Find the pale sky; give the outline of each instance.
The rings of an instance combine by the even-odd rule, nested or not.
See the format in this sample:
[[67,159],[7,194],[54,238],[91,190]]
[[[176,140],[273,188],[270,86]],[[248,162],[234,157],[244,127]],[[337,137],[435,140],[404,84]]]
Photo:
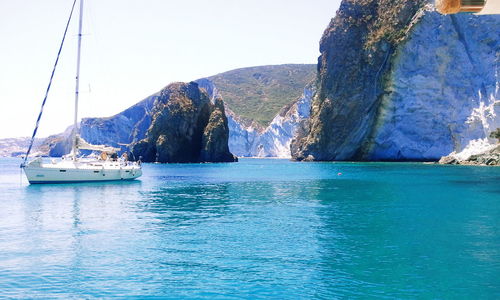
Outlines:
[[[293,63],[316,63],[319,55],[319,40],[324,30],[340,5],[340,0],[111,0],[85,0],[84,17],[84,34],[81,72],[80,117],[97,117],[110,116],[123,110],[174,81],[189,81],[237,68],[263,65]],[[0,0],[0,138],[24,136],[31,136],[73,0]],[[77,13],[73,18],[37,136],[41,137],[61,132],[73,122],[73,115],[76,56]]]

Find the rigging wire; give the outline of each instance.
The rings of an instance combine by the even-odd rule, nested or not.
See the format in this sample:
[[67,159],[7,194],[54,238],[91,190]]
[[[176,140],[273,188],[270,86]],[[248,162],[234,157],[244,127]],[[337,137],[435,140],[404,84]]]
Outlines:
[[27,160],[32,148],[39,125],[40,120],[43,113],[44,106],[46,102],[55,72],[60,56],[64,43],[72,16],[74,11],[75,5],[77,0],[74,0],[72,7],[66,26],[56,59],[51,75],[48,86],[46,90],[44,98],[41,107],[40,112],[36,121],[35,128],[32,135],[30,143],[23,162],[20,167],[23,168],[26,164]]

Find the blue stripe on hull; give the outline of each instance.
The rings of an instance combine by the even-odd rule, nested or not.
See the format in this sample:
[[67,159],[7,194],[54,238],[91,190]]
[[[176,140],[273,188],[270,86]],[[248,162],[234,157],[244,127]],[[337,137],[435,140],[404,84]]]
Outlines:
[[122,179],[98,180],[91,180],[71,181],[29,181],[30,184],[53,184],[80,183],[90,183],[107,182],[118,181],[116,182],[127,181],[135,180],[137,178],[130,178],[128,179]]

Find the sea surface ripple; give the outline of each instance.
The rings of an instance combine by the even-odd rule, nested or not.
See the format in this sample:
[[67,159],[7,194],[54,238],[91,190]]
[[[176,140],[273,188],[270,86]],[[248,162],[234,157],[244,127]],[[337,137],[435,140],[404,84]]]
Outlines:
[[128,297],[253,299],[342,298],[493,298],[500,299],[500,168],[428,165],[416,163],[296,163],[285,160],[261,159],[245,159],[233,164],[144,164],[144,177],[132,182],[30,185],[21,177],[18,159],[0,159],[0,298],[93,298]]

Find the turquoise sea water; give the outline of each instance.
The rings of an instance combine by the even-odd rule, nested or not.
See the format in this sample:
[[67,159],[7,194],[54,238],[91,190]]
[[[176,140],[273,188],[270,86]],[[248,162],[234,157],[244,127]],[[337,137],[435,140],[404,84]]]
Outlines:
[[144,176],[133,182],[51,185],[28,185],[25,178],[21,183],[17,159],[0,159],[0,298],[61,298],[124,297],[145,298],[152,296],[163,298],[274,298],[282,299],[319,298],[323,299],[381,297],[393,298],[500,299],[500,168],[443,166],[402,163],[295,163],[284,160],[243,159],[235,164],[144,165]]

